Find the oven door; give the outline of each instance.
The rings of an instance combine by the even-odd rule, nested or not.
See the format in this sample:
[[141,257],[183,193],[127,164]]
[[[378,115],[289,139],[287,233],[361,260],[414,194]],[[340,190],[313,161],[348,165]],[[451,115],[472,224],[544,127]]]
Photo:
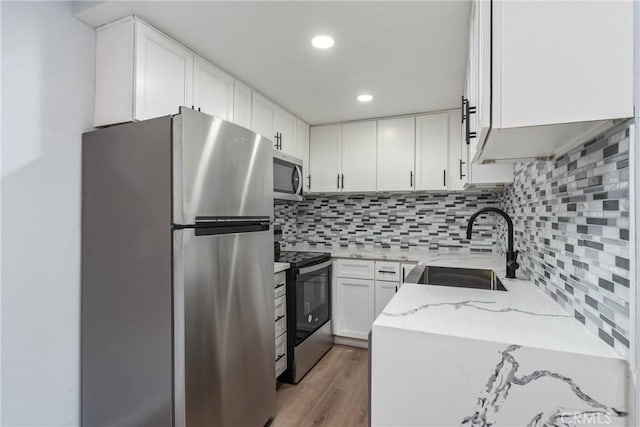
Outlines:
[[273,161],[273,174],[274,198],[278,199],[300,201],[302,200],[302,167],[293,160],[284,159],[284,155],[280,154],[278,157],[274,156]]
[[321,327],[330,320],[331,306],[331,268],[332,262],[329,260],[323,263],[298,269],[295,285],[296,305],[296,328],[295,345],[297,346]]

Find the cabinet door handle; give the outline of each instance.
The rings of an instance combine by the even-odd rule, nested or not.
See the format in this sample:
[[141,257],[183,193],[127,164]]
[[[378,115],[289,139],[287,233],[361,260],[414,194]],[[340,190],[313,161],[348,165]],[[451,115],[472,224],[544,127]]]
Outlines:
[[413,187],[413,171],[410,171],[410,187]]
[[446,170],[447,169],[443,170],[443,186],[447,187],[446,186]]
[[461,98],[461,123],[464,123],[465,121],[465,109],[466,103],[464,95],[462,95]]
[[341,188],[344,189],[344,174],[341,174]]
[[460,159],[459,162],[459,167],[460,173],[459,173],[461,181],[466,175],[463,174],[463,164],[467,163],[462,161],[464,160]]
[[308,188],[310,191],[311,185],[311,175],[308,175]]
[[467,145],[469,145],[471,139],[476,138],[476,132],[472,132],[470,128],[470,121],[469,119],[471,114],[476,114],[476,107],[470,106],[468,99],[465,99],[465,109],[464,107],[466,121],[465,128],[465,140]]
[[398,286],[395,286],[395,291],[397,294],[398,288]]
[[340,189],[340,174],[337,174],[337,189]]

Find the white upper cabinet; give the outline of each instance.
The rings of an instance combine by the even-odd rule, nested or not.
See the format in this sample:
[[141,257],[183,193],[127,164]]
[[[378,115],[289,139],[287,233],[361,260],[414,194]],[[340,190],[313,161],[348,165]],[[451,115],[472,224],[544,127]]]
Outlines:
[[447,189],[451,191],[459,191],[464,190],[466,182],[467,170],[467,158],[466,153],[463,157],[463,145],[466,151],[466,144],[461,140],[462,136],[461,110],[457,109],[448,112],[449,131],[448,150],[448,156]]
[[633,117],[633,1],[597,2],[485,1],[475,0],[472,13],[469,59],[468,95],[472,109],[470,116],[471,132],[476,132],[477,149],[472,148],[473,160],[479,162],[494,160],[518,161],[524,159],[553,157],[603,131],[617,119]]
[[309,167],[309,125],[300,119],[296,119],[296,154],[295,156],[303,161],[303,189],[306,193],[309,189],[309,174],[310,176]]
[[98,28],[96,39],[96,75],[95,126],[101,126],[137,120],[142,120],[177,113],[180,106],[192,106],[192,99],[194,54],[190,51],[158,31],[138,19],[128,17]]
[[170,114],[177,114],[179,106],[192,106],[193,69],[194,57],[193,53],[161,33],[140,21],[136,21],[136,61],[135,120],[143,120]]
[[340,154],[342,141],[342,125],[328,125],[326,126],[313,126],[310,130],[310,144],[309,148],[310,162],[309,170],[310,178],[310,187],[309,192],[315,193],[322,192],[336,192],[340,191],[340,182],[341,158]]
[[193,93],[193,103],[196,108],[203,112],[220,118],[224,120],[232,121],[234,109],[234,81],[232,77],[201,57],[196,56],[194,64]]
[[235,79],[234,84],[233,119],[234,123],[235,123],[246,128],[251,129],[252,96],[252,92],[250,88],[239,81]]
[[251,129],[271,140],[277,148],[296,157],[297,151],[297,118],[247,86],[208,61],[151,26],[137,17],[130,16],[100,27],[96,29],[96,76],[95,99],[95,126],[103,126],[176,114],[181,106],[196,108],[203,112]]
[[441,113],[429,114],[416,117],[416,149],[415,164],[416,162],[415,187],[416,190],[446,190],[448,178],[448,152],[449,130],[449,116],[447,112]]
[[274,128],[274,112],[277,106],[263,96],[256,92],[253,92],[252,99],[252,124],[251,129],[255,132],[269,139],[273,142],[274,150],[276,147],[275,135]]
[[413,189],[415,181],[414,171],[415,151],[415,117],[410,117],[378,120],[377,156],[377,191],[407,191]]
[[376,157],[377,121],[367,121],[346,124],[342,125],[342,166],[340,176],[340,191],[376,191]]
[[279,108],[275,108],[273,114],[273,126],[274,136],[277,140],[277,149],[289,155],[296,156],[297,152],[296,147],[296,117],[284,110]]

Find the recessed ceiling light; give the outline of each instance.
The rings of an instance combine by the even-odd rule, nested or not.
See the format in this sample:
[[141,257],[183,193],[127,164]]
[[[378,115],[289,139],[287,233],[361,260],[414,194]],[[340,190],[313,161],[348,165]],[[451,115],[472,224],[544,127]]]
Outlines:
[[364,103],[369,102],[373,99],[373,96],[369,94],[362,94],[358,96],[357,95],[357,100]]
[[317,48],[320,49],[326,49],[331,48],[334,44],[334,39],[331,37],[327,35],[317,35],[319,36],[315,36],[312,40],[312,45]]

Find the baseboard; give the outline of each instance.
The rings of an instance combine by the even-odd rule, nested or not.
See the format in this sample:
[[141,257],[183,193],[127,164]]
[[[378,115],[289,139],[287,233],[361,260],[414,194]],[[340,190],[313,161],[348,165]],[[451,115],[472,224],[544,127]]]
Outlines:
[[349,346],[363,348],[368,348],[368,342],[369,341],[360,339],[345,337],[338,336],[334,336],[334,344]]

